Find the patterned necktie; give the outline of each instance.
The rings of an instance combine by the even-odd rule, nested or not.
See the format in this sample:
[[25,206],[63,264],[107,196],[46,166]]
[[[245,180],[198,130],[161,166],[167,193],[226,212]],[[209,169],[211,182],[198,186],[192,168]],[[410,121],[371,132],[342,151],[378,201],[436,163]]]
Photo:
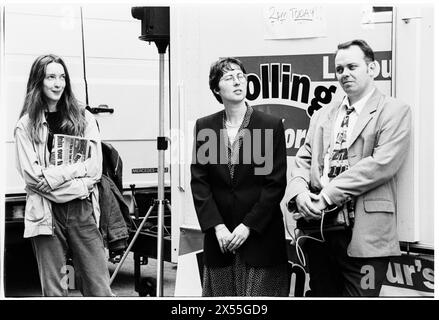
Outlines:
[[[349,117],[354,109],[353,107],[346,107],[346,114],[342,121],[340,129],[337,135],[334,147],[332,154],[330,158],[329,167],[330,165],[328,176],[331,180],[349,168],[348,156],[347,143],[347,130],[349,123]],[[350,200],[345,203],[337,218],[338,221],[346,223],[348,226],[353,224],[355,204],[354,200]]]
[[354,109],[353,107],[347,107],[345,116],[341,124],[340,130],[337,135],[334,147],[333,152],[330,158],[330,169],[328,175],[329,178],[334,178],[343,172],[347,170],[349,166],[348,162],[348,158],[346,142],[347,138],[347,130],[349,123],[349,117]]

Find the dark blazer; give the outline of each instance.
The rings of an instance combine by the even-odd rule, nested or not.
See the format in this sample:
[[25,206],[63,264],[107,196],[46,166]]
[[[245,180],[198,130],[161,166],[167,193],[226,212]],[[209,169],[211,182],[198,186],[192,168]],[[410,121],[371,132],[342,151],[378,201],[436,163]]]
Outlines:
[[[227,152],[221,152],[221,148],[226,149],[223,131],[223,111],[198,119],[195,126],[195,133],[194,156],[191,166],[191,187],[195,208],[201,228],[205,234],[204,243],[204,263],[209,266],[225,266],[232,262],[232,253],[221,253],[215,233],[214,226],[224,223],[231,232],[242,222],[251,229],[250,235],[243,245],[238,249],[245,261],[252,266],[272,266],[287,262],[285,232],[282,213],[279,205],[286,189],[286,149],[284,129],[281,119],[272,116],[259,111],[254,110],[249,121],[247,134],[243,139],[244,143],[239,152],[239,161],[234,170],[234,177],[232,181],[227,162]],[[255,174],[255,169],[261,170],[264,166],[255,154],[272,159],[272,169],[267,175]],[[209,156],[210,161],[202,163],[197,155],[199,152]],[[254,148],[258,135],[262,143],[258,147]],[[206,133],[207,138],[198,137],[202,129]],[[268,135],[271,131],[273,139]]]

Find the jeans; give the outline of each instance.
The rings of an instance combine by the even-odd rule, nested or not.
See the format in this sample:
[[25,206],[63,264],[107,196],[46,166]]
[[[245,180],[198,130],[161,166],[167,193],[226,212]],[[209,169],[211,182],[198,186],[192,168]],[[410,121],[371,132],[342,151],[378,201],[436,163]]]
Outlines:
[[87,198],[83,200],[76,199],[66,203],[52,203],[52,210],[54,225],[54,235],[41,235],[31,238],[32,243],[38,266],[43,296],[68,296],[67,256],[71,252],[75,274],[80,279],[79,288],[83,296],[112,296],[109,280],[109,274],[103,240],[95,221],[91,200]]

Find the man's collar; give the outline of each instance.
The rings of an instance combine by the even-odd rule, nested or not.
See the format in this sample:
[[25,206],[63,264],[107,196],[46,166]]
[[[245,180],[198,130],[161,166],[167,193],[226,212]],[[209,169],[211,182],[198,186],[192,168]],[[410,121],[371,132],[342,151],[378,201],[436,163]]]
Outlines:
[[373,94],[376,89],[374,86],[370,91],[369,93],[368,93],[355,103],[356,104],[350,105],[349,100],[347,94],[343,99],[343,100],[341,104],[342,106],[344,105],[348,108],[352,107],[355,108],[355,113],[356,111],[359,115],[366,104],[366,103]]

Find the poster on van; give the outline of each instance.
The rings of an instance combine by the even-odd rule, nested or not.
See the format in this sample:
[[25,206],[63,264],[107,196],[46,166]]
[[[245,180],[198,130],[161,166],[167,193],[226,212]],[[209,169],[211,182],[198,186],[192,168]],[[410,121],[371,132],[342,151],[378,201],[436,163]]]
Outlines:
[[[248,85],[247,100],[254,108],[282,118],[284,122],[288,156],[295,156],[299,148],[304,142],[312,114],[317,110],[335,101],[341,101],[344,95],[336,79],[334,61],[334,52],[325,54],[288,55],[272,56],[256,56],[238,57],[244,64],[248,77]],[[378,66],[375,77],[375,82],[377,86],[383,93],[390,94],[391,90],[391,51],[380,51],[375,53],[376,62]]]

